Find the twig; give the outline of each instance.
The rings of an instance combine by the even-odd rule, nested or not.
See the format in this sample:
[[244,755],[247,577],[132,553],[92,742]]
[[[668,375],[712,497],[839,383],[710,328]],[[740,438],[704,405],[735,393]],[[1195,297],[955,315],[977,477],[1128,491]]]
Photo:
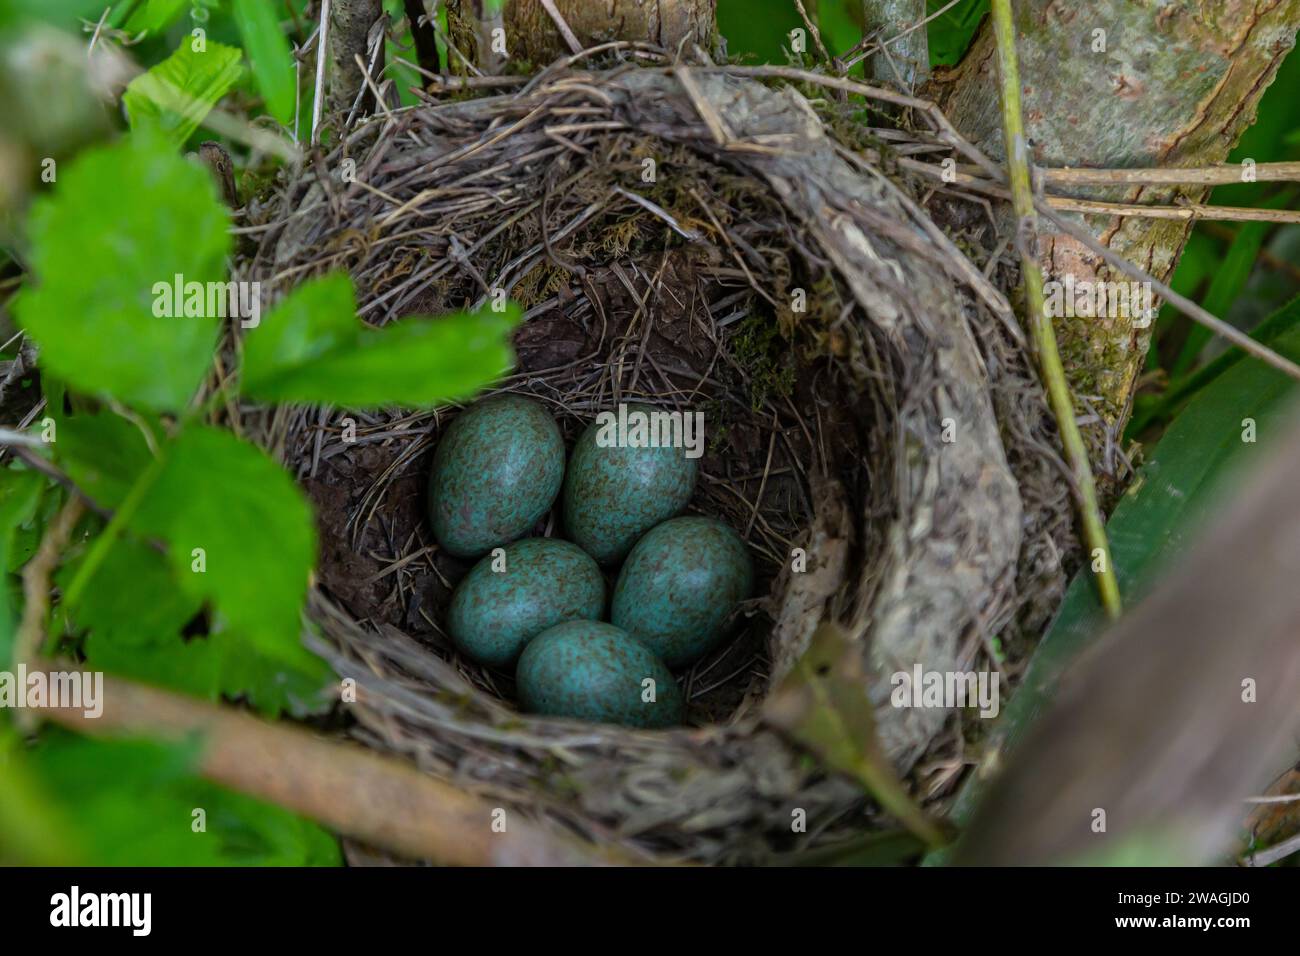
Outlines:
[[47,443],[38,437],[27,433],[7,428],[0,427],[0,445],[11,446],[36,447],[44,447]]
[[[528,83],[530,78],[523,76],[491,76],[425,75],[430,87],[438,87],[444,90],[474,89],[504,87],[517,87]],[[406,61],[398,61],[413,67],[415,66]]]
[[[49,609],[52,574],[77,522],[85,511],[85,505],[79,496],[71,496],[46,530],[36,553],[22,571],[24,599],[23,615],[16,635],[12,660],[16,669],[38,658],[45,635],[45,620]],[[20,725],[30,730],[31,722],[25,718],[28,712],[20,710],[18,714]]]
[[801,0],[794,0],[794,4],[800,16],[807,27],[822,58],[828,63],[832,62],[832,58],[824,44],[818,27],[808,14]]
[[[1286,223],[1300,223],[1300,211],[1221,206],[1193,203],[1175,206],[1111,202],[1045,194],[1042,198],[1054,209],[1089,214],[1174,220],[1259,221]],[[922,175],[931,180],[964,187],[1002,199],[1010,199],[1010,193],[1005,186],[980,176],[958,170],[946,174],[942,166],[900,156],[895,160],[900,168]],[[1160,170],[1149,170],[1153,173],[1164,172]]]
[[[1104,186],[1129,184],[1136,185],[1222,185],[1244,183],[1241,165],[1229,164],[1207,167],[1137,169],[1050,168],[1038,167],[1035,173],[1047,184]],[[1257,163],[1254,168],[1254,182],[1300,182],[1300,162]]]
[[683,63],[672,69],[718,145],[725,146],[735,139],[734,135],[712,104],[703,94],[694,79],[692,71]]
[[1250,854],[1242,859],[1247,866],[1258,867],[1268,866],[1300,851],[1300,833],[1280,843],[1266,849]]
[[542,6],[553,21],[573,54],[582,53],[583,46],[555,5],[553,0],[540,0]]
[[1100,243],[1086,231],[1058,215],[1041,201],[1036,201],[1036,208],[1062,232],[1086,246],[1113,266],[1138,281],[1149,283],[1154,291],[1186,316],[1226,339],[1249,354],[1295,379],[1300,380],[1300,366],[1210,313],[1201,306],[1178,293],[1169,286]]
[[430,73],[437,74],[441,71],[440,57],[437,50],[436,35],[431,25],[431,18],[426,14],[423,0],[404,0],[404,11],[409,22],[416,51],[416,58],[422,68]]
[[[632,862],[609,851],[542,829],[513,810],[502,820],[493,805],[423,773],[406,763],[290,725],[267,723],[243,712],[111,677],[104,677],[104,712],[96,719],[87,718],[83,710],[52,708],[39,712],[60,725],[84,734],[140,734],[168,739],[200,736],[204,741],[198,769],[208,779],[241,792],[272,802],[315,820],[341,834],[409,859],[430,859],[444,864],[481,866],[614,864]],[[41,665],[52,670],[76,672],[75,665],[62,662]],[[504,821],[504,829],[493,828],[494,819]]]
[[320,15],[319,35],[316,50],[317,61],[311,124],[309,138],[309,145],[316,145],[318,133],[324,105],[324,93],[328,44],[331,0],[322,0]]
[[1061,436],[1063,448],[1077,487],[1083,536],[1093,560],[1102,605],[1111,619],[1120,616],[1121,601],[1087,450],[1075,417],[1073,400],[1057,346],[1054,330],[1046,313],[1042,274],[1036,253],[1037,225],[1028,164],[1028,148],[1024,133],[1018,68],[1010,0],[992,0],[991,9],[996,41],[1008,172],[1013,204],[1017,216],[1022,272],[1026,296],[1026,310],[1044,381]]
[[1273,795],[1253,796],[1245,798],[1243,802],[1251,804],[1270,804],[1300,802],[1300,793],[1290,793],[1292,794]]

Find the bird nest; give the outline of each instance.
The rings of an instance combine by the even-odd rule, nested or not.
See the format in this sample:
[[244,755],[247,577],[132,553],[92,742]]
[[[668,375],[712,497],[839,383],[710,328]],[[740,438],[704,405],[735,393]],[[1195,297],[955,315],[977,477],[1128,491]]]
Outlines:
[[[541,823],[650,860],[744,863],[835,844],[882,823],[879,809],[818,738],[794,679],[820,625],[832,622],[858,664],[841,676],[819,666],[816,679],[841,679],[873,705],[881,748],[905,776],[921,757],[960,767],[963,732],[949,711],[890,708],[888,674],[903,669],[966,670],[1021,606],[1034,561],[1026,535],[1059,520],[1063,503],[1024,489],[1046,466],[1043,405],[1004,301],[917,204],[910,189],[828,130],[839,105],[710,65],[690,69],[647,54],[639,64],[590,69],[563,63],[505,91],[440,100],[369,116],[276,192],[237,271],[279,294],[312,275],[343,268],[355,279],[361,317],[371,324],[483,305],[501,288],[527,311],[514,340],[517,368],[493,390],[533,396],[552,411],[569,443],[598,412],[628,400],[705,414],[707,446],[691,511],[717,516],[744,536],[756,561],[758,586],[733,640],[677,677],[689,703],[684,727],[649,732],[520,714],[510,674],[482,667],[455,652],[444,627],[449,593],[470,565],[440,551],[426,524],[424,502],[432,451],[457,410],[371,412],[286,406],[248,413],[244,426],[294,470],[317,510],[323,551],[310,602],[315,648],[358,687],[352,732],[369,747],[405,755],[427,772]],[[552,514],[533,533],[557,532]]]

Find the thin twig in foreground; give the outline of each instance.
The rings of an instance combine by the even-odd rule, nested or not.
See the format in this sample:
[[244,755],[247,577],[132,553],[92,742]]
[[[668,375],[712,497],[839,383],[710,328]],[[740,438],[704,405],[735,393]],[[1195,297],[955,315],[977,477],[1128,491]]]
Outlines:
[[[1243,175],[1244,166],[1237,164],[1224,164],[1209,167],[1109,169],[1064,167],[1060,168],[1038,168],[1036,172],[1042,181],[1049,184],[1110,186],[1116,185],[1226,185],[1247,182]],[[1252,182],[1300,182],[1300,162],[1275,162],[1254,164]]]
[[1100,243],[1086,231],[1060,216],[1039,200],[1035,204],[1039,212],[1047,218],[1062,232],[1084,245],[1116,268],[1138,281],[1150,283],[1153,291],[1187,316],[1243,350],[1294,379],[1300,380],[1300,366],[1231,325],[1215,316],[1196,303],[1179,294],[1169,286]]
[[541,4],[554,23],[573,54],[581,53],[584,48],[567,22],[556,7],[553,0],[541,0]]
[[[213,704],[117,678],[104,677],[104,713],[93,719],[77,708],[52,708],[34,712],[78,733],[89,735],[139,734],[170,739],[197,736],[204,741],[198,771],[209,780],[293,810],[341,834],[409,859],[428,859],[447,865],[489,866],[615,864],[640,861],[542,827],[515,814],[502,832],[493,832],[494,803],[424,773],[405,762],[289,724],[266,722],[228,706]],[[75,665],[64,661],[40,664],[45,670],[76,671]]]
[[[73,529],[85,510],[84,502],[78,496],[71,496],[45,532],[36,553],[23,570],[22,579],[25,603],[13,650],[13,661],[16,669],[36,659],[46,635],[45,620],[50,606],[51,578],[59,562],[60,555],[70,539]],[[21,729],[30,730],[34,725],[34,716],[20,709],[16,718]]]
[[318,133],[323,110],[326,63],[328,52],[329,26],[331,0],[322,0],[320,15],[319,35],[316,50],[317,60],[311,123],[308,145],[316,145]]
[[1026,311],[1045,386],[1060,431],[1063,448],[1078,490],[1083,536],[1092,560],[1102,605],[1109,617],[1117,618],[1121,609],[1120,595],[1086,446],[1075,417],[1073,399],[1064,371],[1052,325],[1046,313],[1043,278],[1036,252],[1037,224],[1028,164],[1028,148],[1023,126],[1018,68],[1010,0],[992,0],[991,7],[997,51],[1009,181],[1016,217],[1026,301]]

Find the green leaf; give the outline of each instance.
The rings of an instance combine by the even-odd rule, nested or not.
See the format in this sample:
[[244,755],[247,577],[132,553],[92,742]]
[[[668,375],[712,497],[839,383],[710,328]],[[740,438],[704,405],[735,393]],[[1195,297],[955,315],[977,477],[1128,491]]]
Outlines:
[[[932,66],[948,66],[957,63],[969,47],[982,21],[989,9],[989,0],[962,0],[958,4],[942,14],[927,25],[929,53]],[[946,5],[946,0],[927,0],[927,15],[932,15]]]
[[333,404],[357,409],[394,405],[425,407],[468,398],[506,373],[514,365],[508,335],[521,319],[520,310],[512,303],[505,312],[459,313],[439,318],[412,317],[377,330],[363,325],[356,318],[351,279],[336,272],[298,287],[246,335],[241,389],[245,395],[268,401],[287,401]]
[[69,841],[69,824],[62,814],[53,807],[43,787],[25,758],[23,742],[13,730],[0,723],[0,779],[5,783],[0,788],[0,866],[51,866],[66,865],[76,861],[76,853]]
[[290,48],[275,14],[275,7],[264,0],[233,0],[232,11],[245,49],[251,63],[254,77],[265,101],[267,111],[284,125],[292,121],[295,101],[295,73]]
[[[336,841],[319,827],[283,809],[222,788],[194,775],[199,744],[166,744],[144,740],[94,740],[51,729],[27,752],[9,753],[30,789],[40,792],[39,806],[59,816],[61,835],[71,857],[61,861],[99,866],[340,865],[341,859]],[[22,815],[0,805],[0,844],[28,823]],[[202,810],[203,827],[196,827],[195,810]]]
[[134,645],[93,630],[84,641],[84,653],[88,665],[123,677],[208,700],[247,698],[264,716],[286,713],[299,717],[328,711],[331,702],[322,689],[334,677],[327,665],[304,648],[288,648],[270,659],[244,638],[230,631],[145,645]]
[[[1251,358],[1238,361],[1192,399],[1163,436],[1107,523],[1115,570],[1126,604],[1138,600],[1164,567],[1183,551],[1212,511],[1221,494],[1231,494],[1231,477],[1246,467],[1286,421],[1297,391],[1296,383],[1282,373]],[[1020,686],[1003,711],[997,730],[1004,753],[1029,730],[1033,717],[1047,704],[1068,667],[1105,627],[1105,620],[1088,572],[1073,579],[1055,621],[1037,648]],[[969,815],[979,795],[978,775],[970,775],[952,814],[959,822]],[[1270,342],[1277,351],[1293,360],[1300,359],[1300,326],[1293,326]],[[1254,419],[1256,442],[1243,442],[1243,420]]]
[[[130,536],[117,540],[92,576],[83,596],[72,614],[76,628],[90,630],[98,642],[106,642],[133,650],[139,647],[171,642],[179,645],[181,630],[200,612],[202,601],[179,588],[168,559],[157,549]],[[59,569],[58,580],[64,591],[80,563],[72,560]]]
[[[194,0],[146,0],[134,10],[123,28],[131,32],[145,31],[156,32],[164,30],[178,19],[184,11],[193,5]],[[103,0],[99,3],[103,7]]]
[[[327,665],[300,646],[299,614],[314,549],[310,512],[286,474],[255,448],[217,429],[198,429],[163,447],[161,470],[145,491],[144,505],[130,519],[130,528],[171,544],[167,555],[150,543],[127,535],[113,542],[79,588],[72,585],[83,572],[83,560],[68,561],[58,574],[64,593],[79,595],[69,612],[75,629],[89,631],[82,648],[88,662],[97,668],[207,699],[246,697],[268,715],[287,710],[299,715],[328,709],[329,700],[321,691],[333,677]],[[56,443],[64,469],[98,501],[118,509],[155,461],[138,426],[117,415],[105,412],[66,417]],[[219,611],[209,634],[183,638],[181,632],[210,599]],[[195,571],[193,547],[203,547],[203,571]],[[263,506],[275,512],[269,520],[261,511]]]
[[179,48],[165,60],[131,81],[122,97],[133,130],[146,125],[159,129],[176,147],[184,144],[215,105],[239,81],[242,71],[240,50],[208,40],[202,52],[196,52],[191,38],[186,37]]
[[[1202,304],[1213,315],[1226,319],[1254,271],[1259,252],[1271,228],[1271,224],[1262,222],[1249,222],[1241,224],[1226,253],[1215,258],[1210,284]],[[1175,379],[1185,375],[1194,365],[1213,334],[1205,326],[1195,325],[1188,330],[1187,339],[1168,374]],[[1264,208],[1286,208],[1291,197],[1290,191],[1285,191],[1260,204]]]
[[110,412],[64,416],[57,426],[57,440],[54,445],[57,460],[68,475],[85,494],[103,508],[114,509],[119,506],[140,474],[146,469],[153,457],[144,435],[139,426],[123,417]]
[[[274,715],[286,711],[298,716],[325,711],[331,703],[321,690],[333,677],[327,665],[299,645],[287,645],[269,656],[248,638],[229,629],[186,637],[181,632],[201,609],[202,601],[183,590],[168,558],[152,547],[129,537],[117,541],[90,580],[90,584],[75,611],[74,629],[89,629],[82,647],[87,666],[210,701],[247,697],[263,714]],[[60,570],[60,584],[77,572],[76,562]]]
[[176,410],[185,406],[210,366],[219,324],[218,317],[157,317],[153,311],[158,291],[180,273],[187,282],[220,280],[230,245],[226,215],[207,172],[148,138],[131,136],[113,146],[86,151],[62,174],[55,193],[36,202],[29,222],[30,262],[34,281],[14,301],[18,321],[41,347],[41,366],[82,393],[110,396],[145,409]]
[[233,631],[248,639],[252,647],[268,659],[301,662],[301,613],[316,552],[316,537],[309,505],[288,474],[258,448],[217,427],[194,426],[182,433],[166,452],[166,464],[130,523],[136,531],[166,540],[172,565],[183,593],[211,602]]
[[823,623],[814,633],[808,649],[764,703],[764,720],[818,756],[827,767],[857,778],[869,794],[920,840],[935,848],[946,841],[945,832],[914,803],[879,746],[872,703],[864,692],[869,680],[864,672],[861,651],[836,625]]
[[[1151,402],[1139,403],[1132,420],[1126,430],[1126,438],[1132,440],[1138,438],[1151,423],[1168,418],[1192,396],[1198,393],[1238,362],[1246,358],[1245,353],[1236,348],[1231,348],[1180,381],[1172,384],[1164,394],[1153,398]],[[1284,305],[1259,324],[1250,334],[1251,338],[1270,345],[1280,335],[1300,323],[1300,297],[1296,297]]]
[[0,26],[26,19],[37,20],[70,29],[78,29],[82,21],[97,21],[108,0],[0,0]]
[[46,483],[43,477],[33,472],[7,468],[0,471],[0,670],[9,669],[13,650],[13,642],[17,621],[17,612],[11,600],[9,581],[5,570],[10,566],[10,558],[16,530],[33,516]]
[[[201,609],[202,601],[184,591],[166,557],[155,548],[129,537],[117,541],[96,571],[74,614],[73,630],[89,629],[81,650],[89,667],[208,700],[246,697],[268,716],[286,711],[300,716],[328,709],[329,701],[320,691],[332,676],[327,665],[301,647],[286,647],[270,657],[246,638],[230,630],[184,637],[182,631]],[[60,569],[59,582],[66,589],[66,579],[77,573],[76,561]]]

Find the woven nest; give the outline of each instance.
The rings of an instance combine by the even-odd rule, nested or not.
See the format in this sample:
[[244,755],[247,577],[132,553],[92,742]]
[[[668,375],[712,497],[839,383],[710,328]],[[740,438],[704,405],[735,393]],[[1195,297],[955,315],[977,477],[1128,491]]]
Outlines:
[[[440,553],[424,521],[424,498],[431,453],[456,410],[364,414],[344,409],[281,407],[249,413],[244,425],[295,470],[319,512],[323,553],[310,604],[318,651],[358,687],[354,733],[370,747],[406,755],[426,771],[540,822],[655,860],[743,863],[839,843],[879,824],[877,809],[858,782],[809,757],[797,696],[771,699],[825,621],[836,623],[858,659],[884,751],[904,775],[927,753],[930,766],[961,767],[962,729],[945,711],[890,708],[888,674],[904,668],[967,669],[1022,606],[1065,508],[1059,494],[1025,491],[1051,469],[1041,398],[997,295],[901,185],[826,131],[837,106],[708,66],[687,71],[644,53],[640,65],[588,70],[560,64],[510,92],[377,113],[277,192],[238,271],[280,294],[310,276],[344,268],[355,278],[362,319],[373,324],[481,305],[499,288],[524,305],[527,319],[516,335],[517,370],[496,389],[534,396],[552,410],[569,442],[601,410],[628,399],[705,413],[708,445],[692,510],[721,517],[747,539],[760,583],[734,640],[678,676],[689,702],[686,727],[652,732],[526,716],[514,709],[512,675],[483,668],[455,653],[442,624],[451,589],[470,566]],[[337,178],[344,158],[355,160],[356,183]],[[806,830],[790,825],[796,810],[806,813]],[[553,514],[534,533],[557,533]]]

